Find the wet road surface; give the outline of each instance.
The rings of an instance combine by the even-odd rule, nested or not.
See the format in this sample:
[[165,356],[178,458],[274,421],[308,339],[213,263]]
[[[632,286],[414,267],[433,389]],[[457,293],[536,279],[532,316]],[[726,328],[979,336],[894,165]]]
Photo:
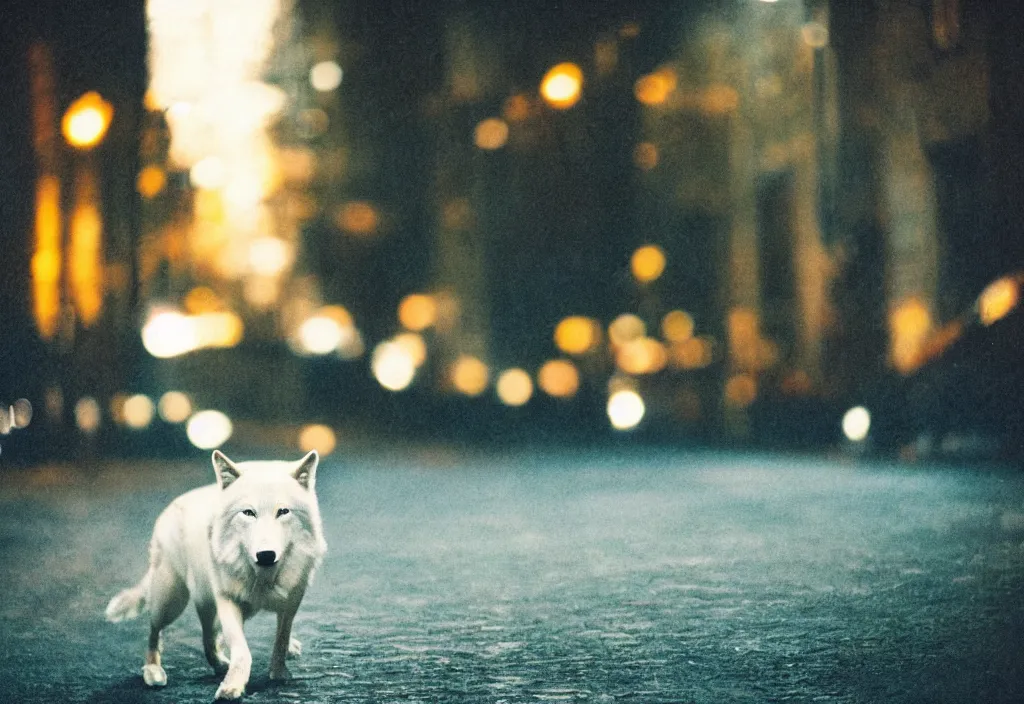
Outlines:
[[[330,552],[295,621],[305,654],[290,664],[293,681],[272,684],[266,677],[274,618],[258,615],[246,628],[254,660],[247,701],[256,702],[876,702],[1024,702],[1024,479],[1018,473],[954,467],[904,467],[738,455],[628,452],[481,454],[420,450],[330,457],[323,462],[317,482]],[[205,460],[175,463],[113,464],[0,472],[0,702],[210,702],[218,682],[203,659],[198,621],[191,607],[165,634],[164,660],[170,683],[162,690],[146,690],[140,677],[146,619],[108,625],[101,616],[109,597],[142,576],[151,521],[176,494],[213,478]]]

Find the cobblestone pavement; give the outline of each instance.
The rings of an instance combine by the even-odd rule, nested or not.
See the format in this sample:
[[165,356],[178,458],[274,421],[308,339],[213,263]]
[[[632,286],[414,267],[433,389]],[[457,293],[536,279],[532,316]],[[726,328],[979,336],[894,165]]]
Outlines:
[[[1019,702],[1024,696],[1024,480],[1019,474],[969,468],[882,466],[737,455],[628,452],[480,454],[419,450],[401,453],[329,457],[321,468],[319,487],[330,553],[295,622],[306,652],[290,666],[295,679],[272,685],[266,675],[274,620],[263,614],[246,625],[255,663],[248,702],[817,702]],[[150,524],[171,497],[212,477],[204,459],[189,463],[115,464],[0,472],[0,702],[206,702],[218,685],[201,654],[198,621],[190,608],[167,632],[164,656],[170,684],[162,690],[146,690],[140,676],[146,622],[105,623],[101,613],[110,596],[142,575]]]

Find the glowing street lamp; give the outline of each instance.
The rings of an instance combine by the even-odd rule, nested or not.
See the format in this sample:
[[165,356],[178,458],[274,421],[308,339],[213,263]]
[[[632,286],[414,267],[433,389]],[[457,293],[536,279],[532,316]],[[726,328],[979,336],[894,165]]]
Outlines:
[[114,108],[95,91],[89,91],[70,104],[62,119],[62,133],[69,144],[77,149],[87,150],[97,146],[104,138],[112,120]]

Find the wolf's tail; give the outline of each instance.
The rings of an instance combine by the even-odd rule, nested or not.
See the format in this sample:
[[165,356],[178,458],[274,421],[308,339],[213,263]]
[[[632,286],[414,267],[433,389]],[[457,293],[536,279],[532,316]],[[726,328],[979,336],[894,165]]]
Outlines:
[[150,591],[151,571],[147,571],[141,581],[134,586],[123,590],[111,599],[105,610],[105,616],[107,620],[114,623],[135,618],[146,609]]

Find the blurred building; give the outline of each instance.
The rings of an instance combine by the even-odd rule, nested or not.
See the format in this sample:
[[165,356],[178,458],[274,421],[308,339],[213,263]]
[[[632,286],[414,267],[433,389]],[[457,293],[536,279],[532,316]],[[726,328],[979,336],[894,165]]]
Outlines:
[[[992,280],[1022,265],[1017,190],[1022,180],[1017,48],[1009,11],[966,0],[901,3],[768,2],[591,4],[384,3],[258,0],[243,7],[206,0],[138,2],[117,41],[100,41],[123,7],[107,0],[93,14],[51,2],[19,15],[30,31],[13,42],[15,82],[27,185],[11,185],[34,210],[21,212],[7,288],[26,305],[12,314],[11,350],[24,348],[38,372],[30,389],[57,424],[88,426],[95,415],[124,425],[126,399],[185,391],[192,411],[221,409],[237,420],[289,424],[311,419],[340,423],[387,418],[397,423],[522,422],[533,427],[646,428],[655,436],[832,437],[835,407],[916,372],[962,336],[965,314]],[[89,143],[61,132],[63,122],[90,109],[106,119],[105,132]],[[94,38],[106,60],[75,67]]]

